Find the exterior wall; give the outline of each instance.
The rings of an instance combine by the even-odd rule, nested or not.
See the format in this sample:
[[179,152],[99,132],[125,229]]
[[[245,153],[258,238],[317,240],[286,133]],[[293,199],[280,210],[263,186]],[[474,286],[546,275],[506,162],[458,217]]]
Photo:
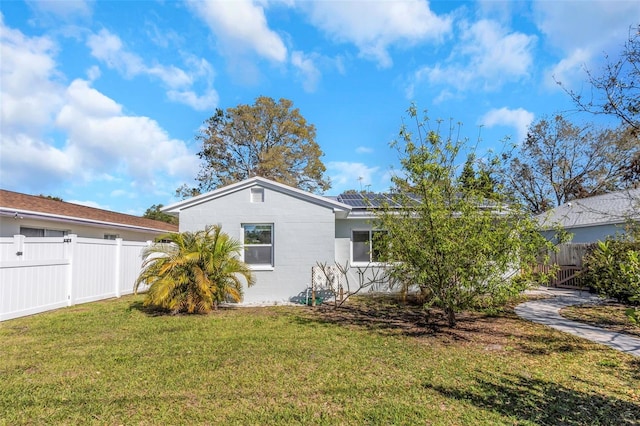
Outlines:
[[604,240],[609,236],[613,237],[618,233],[624,233],[624,225],[603,225],[599,226],[595,226],[571,229],[566,230],[573,234],[572,243],[587,243]]
[[113,227],[103,226],[90,226],[67,222],[26,218],[20,219],[15,219],[11,217],[0,217],[0,237],[12,237],[15,235],[19,235],[21,226],[35,228],[68,231],[68,234],[74,234],[84,238],[91,238],[104,239],[104,234],[116,234],[121,238],[128,241],[150,241],[162,233],[143,232]]
[[221,225],[223,231],[235,239],[242,240],[242,224],[273,224],[273,253],[274,267],[270,270],[255,270],[256,284],[250,288],[245,288],[244,304],[286,302],[303,292],[310,285],[312,267],[318,262],[333,262],[335,256],[334,251],[335,215],[332,209],[264,187],[264,202],[250,203],[250,188],[244,188],[224,196],[180,210],[180,232],[202,230],[208,225]]
[[370,219],[337,219],[335,225],[335,262],[344,265],[347,261],[352,262],[351,255],[351,246],[352,230],[368,230],[372,229],[372,224]]
[[[624,224],[615,225],[611,224],[605,225],[593,226],[577,228],[568,228],[565,230],[573,235],[571,243],[590,243],[604,240],[608,237],[612,237],[625,232]],[[549,239],[553,237],[553,232],[544,230],[543,235]]]
[[[337,219],[335,226],[335,262],[343,266],[349,262],[350,267],[346,278],[350,287],[351,292],[359,286],[361,278],[366,282],[374,277],[375,274],[380,274],[380,267],[373,265],[360,264],[352,262],[351,248],[352,230],[370,230],[374,227],[371,219]],[[372,285],[371,291],[385,292],[390,290],[387,285],[381,284]],[[360,278],[359,271],[364,272]]]

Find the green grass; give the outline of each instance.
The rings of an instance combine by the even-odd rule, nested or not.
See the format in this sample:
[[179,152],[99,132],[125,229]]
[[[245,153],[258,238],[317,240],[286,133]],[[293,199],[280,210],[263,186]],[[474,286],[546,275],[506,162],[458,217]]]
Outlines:
[[561,310],[561,315],[569,319],[589,324],[607,329],[632,335],[636,337],[640,337],[640,324],[634,324],[631,320],[625,313],[626,309],[632,307],[623,304],[611,302],[594,305],[592,304],[570,306]]
[[490,317],[477,313],[461,314],[457,329],[445,328],[437,315],[427,325],[421,312],[412,306],[373,300],[336,311],[327,308],[287,307],[224,309],[207,316],[162,316],[143,310],[140,296],[99,302],[0,323],[0,424],[408,424],[511,424],[619,425],[640,423],[640,360],[541,326],[521,321],[508,311]]

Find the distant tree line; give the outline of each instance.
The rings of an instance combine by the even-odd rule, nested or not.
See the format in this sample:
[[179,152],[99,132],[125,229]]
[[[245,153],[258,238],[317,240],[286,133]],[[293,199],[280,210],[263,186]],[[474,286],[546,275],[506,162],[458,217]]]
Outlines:
[[570,89],[564,83],[558,82],[573,100],[578,110],[596,115],[607,115],[618,119],[618,125],[613,128],[601,128],[590,122],[583,124],[572,122],[562,113],[540,118],[530,126],[525,140],[510,156],[504,174],[504,182],[514,195],[524,202],[533,213],[540,213],[572,200],[640,186],[640,25],[629,28],[629,36],[618,59],[606,58],[606,64],[601,74],[586,70],[590,89],[587,96]]

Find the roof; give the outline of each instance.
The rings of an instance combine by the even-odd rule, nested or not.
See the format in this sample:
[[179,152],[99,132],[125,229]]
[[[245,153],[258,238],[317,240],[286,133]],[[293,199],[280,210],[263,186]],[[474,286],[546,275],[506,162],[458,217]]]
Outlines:
[[543,227],[550,228],[559,225],[565,228],[574,228],[623,223],[629,219],[640,221],[640,188],[614,192],[568,202],[536,217]]
[[[332,198],[338,201],[346,204],[352,207],[352,212],[364,214],[364,211],[371,211],[388,207],[394,209],[400,209],[404,207],[402,204],[410,200],[414,203],[419,204],[422,202],[422,197],[412,193],[407,194],[403,197],[399,197],[399,193],[384,193],[362,192],[348,192]],[[481,209],[493,209],[498,208],[502,205],[497,202],[486,199],[478,200],[477,206]],[[456,197],[462,197],[462,194],[457,194]]]
[[87,225],[109,226],[147,232],[178,232],[178,226],[160,221],[145,218],[66,202],[53,200],[39,196],[34,196],[0,189],[0,215],[13,215],[17,214],[35,218],[80,223]]
[[241,190],[257,186],[267,188],[282,193],[319,205],[332,209],[337,213],[341,213],[345,215],[351,210],[351,206],[339,201],[333,197],[327,197],[318,195],[280,183],[261,177],[256,176],[227,186],[222,187],[204,194],[181,201],[165,207],[161,211],[174,214],[178,213],[182,210],[216,199]]
[[385,205],[393,207],[398,207],[397,202],[393,200],[393,195],[389,194],[366,192],[367,193],[355,192],[350,192],[348,193],[343,193],[336,197],[337,201],[344,203],[356,209],[376,209]]

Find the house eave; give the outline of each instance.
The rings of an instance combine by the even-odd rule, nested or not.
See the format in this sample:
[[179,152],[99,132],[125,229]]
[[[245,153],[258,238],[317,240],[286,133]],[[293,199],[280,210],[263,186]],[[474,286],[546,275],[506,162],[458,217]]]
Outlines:
[[0,216],[24,218],[46,220],[50,220],[62,223],[69,223],[95,227],[105,227],[115,229],[121,229],[153,234],[172,233],[173,231],[162,229],[146,227],[89,219],[46,213],[14,208],[0,207]]
[[351,211],[351,206],[330,199],[322,196],[310,193],[306,191],[276,182],[260,177],[253,177],[243,181],[232,184],[189,199],[172,204],[161,209],[164,212],[170,214],[179,214],[181,210],[187,209],[241,190],[257,186],[259,186],[276,191],[320,205],[331,209],[338,215]]

